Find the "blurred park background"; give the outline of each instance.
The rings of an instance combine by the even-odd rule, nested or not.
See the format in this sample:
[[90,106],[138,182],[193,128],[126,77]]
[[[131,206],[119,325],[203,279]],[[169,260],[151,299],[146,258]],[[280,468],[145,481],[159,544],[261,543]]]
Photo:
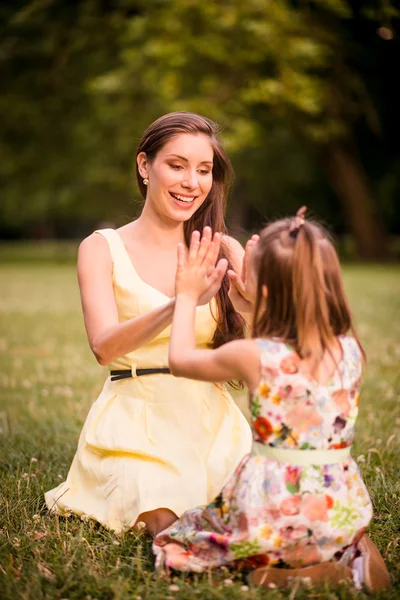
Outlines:
[[294,212],[303,203],[318,217],[327,222],[343,242],[342,251],[351,258],[382,260],[399,257],[400,215],[400,93],[397,79],[400,59],[399,8],[388,0],[186,0],[179,2],[172,0],[16,0],[1,4],[0,68],[2,81],[0,139],[0,239],[14,243],[0,246],[4,258],[18,255],[34,257],[39,247],[44,257],[62,247],[61,258],[75,255],[76,245],[46,243],[32,246],[14,244],[19,240],[80,240],[104,222],[119,226],[130,220],[141,208],[133,174],[134,151],[145,126],[162,114],[175,110],[196,111],[220,123],[226,148],[236,170],[236,181],[229,205],[229,225],[234,233],[258,229],[266,219]]

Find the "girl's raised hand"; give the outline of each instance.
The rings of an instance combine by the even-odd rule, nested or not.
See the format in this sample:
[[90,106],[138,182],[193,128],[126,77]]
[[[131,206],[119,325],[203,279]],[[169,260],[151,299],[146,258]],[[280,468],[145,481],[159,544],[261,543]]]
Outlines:
[[218,291],[227,269],[228,263],[227,259],[218,259],[221,242],[221,237],[219,233],[215,233],[212,237],[212,232],[210,227],[205,227],[201,239],[199,231],[194,231],[192,235],[189,251],[187,257],[184,244],[178,244],[178,265],[176,279],[176,295],[190,297],[199,305],[207,304]]

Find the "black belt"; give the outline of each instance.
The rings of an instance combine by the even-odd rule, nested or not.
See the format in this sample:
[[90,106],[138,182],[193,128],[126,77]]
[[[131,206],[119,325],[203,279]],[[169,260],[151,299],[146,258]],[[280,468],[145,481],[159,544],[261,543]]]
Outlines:
[[[115,381],[133,377],[131,369],[124,369],[122,370],[116,370],[110,371],[111,381]],[[167,374],[171,374],[170,368],[148,368],[146,369],[136,369],[136,376],[156,374],[162,373]]]

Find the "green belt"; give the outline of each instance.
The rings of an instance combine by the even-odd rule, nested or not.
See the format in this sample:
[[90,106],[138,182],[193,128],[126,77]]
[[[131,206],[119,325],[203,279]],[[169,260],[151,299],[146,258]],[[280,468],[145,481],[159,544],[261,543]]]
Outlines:
[[320,450],[316,449],[295,449],[277,448],[257,442],[253,442],[251,456],[263,456],[277,462],[303,466],[308,465],[321,465],[341,463],[350,458],[350,446],[345,448],[337,449]]

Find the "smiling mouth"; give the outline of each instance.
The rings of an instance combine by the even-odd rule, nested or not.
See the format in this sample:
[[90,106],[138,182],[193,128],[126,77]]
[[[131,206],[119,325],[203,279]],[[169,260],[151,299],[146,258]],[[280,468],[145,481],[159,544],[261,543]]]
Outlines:
[[196,198],[196,196],[184,196],[170,192],[169,192],[172,197],[179,202],[183,204],[192,204]]

